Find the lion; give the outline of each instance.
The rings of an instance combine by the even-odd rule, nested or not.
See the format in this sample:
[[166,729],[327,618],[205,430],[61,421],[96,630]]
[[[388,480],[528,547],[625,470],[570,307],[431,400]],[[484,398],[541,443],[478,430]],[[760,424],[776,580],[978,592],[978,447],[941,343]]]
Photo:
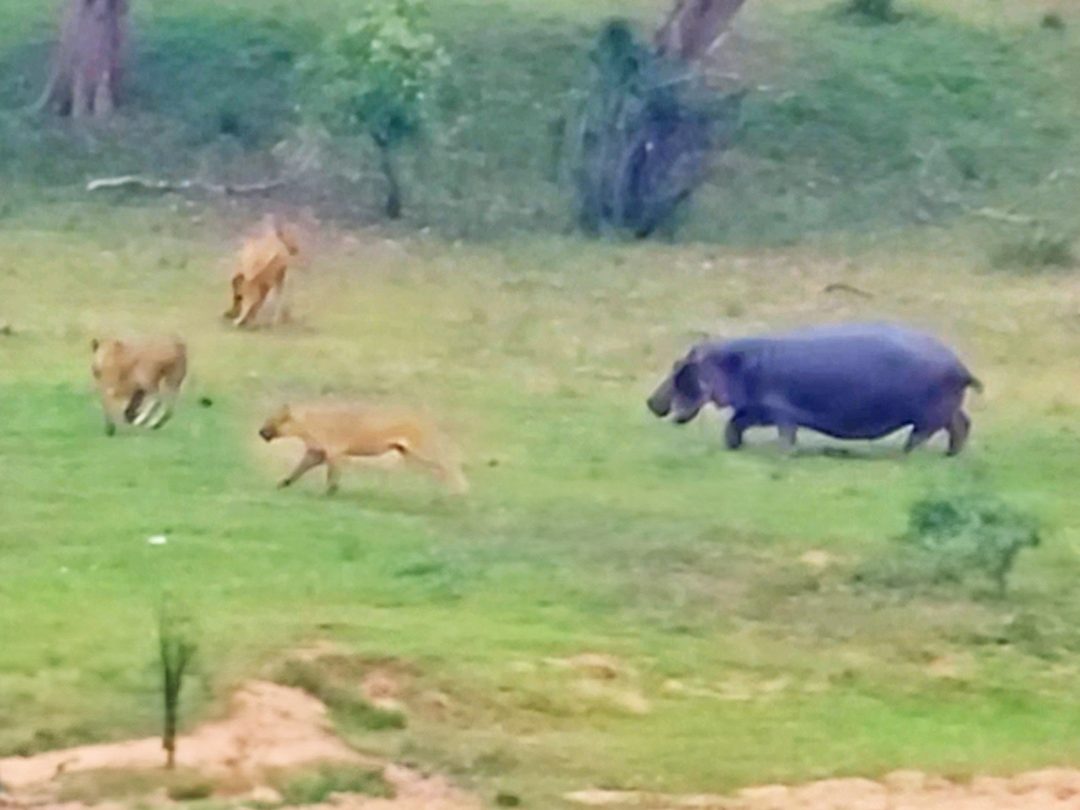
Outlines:
[[304,442],[306,450],[297,466],[278,486],[288,487],[313,468],[326,464],[327,495],[338,491],[342,461],[349,457],[376,457],[394,453],[431,473],[455,494],[464,494],[469,486],[460,465],[442,437],[428,421],[410,413],[389,411],[357,404],[317,403],[280,406],[265,422],[257,433],[266,442],[284,438],[295,438]]
[[[187,372],[187,351],[185,343],[177,337],[153,337],[137,340],[123,340],[115,338],[96,338],[91,341],[92,357],[91,369],[101,398],[105,419],[106,435],[113,435],[119,422],[133,423],[139,426],[148,424],[154,429],[160,428],[172,415],[176,399]],[[148,397],[153,400],[149,408],[139,412]]]
[[235,326],[243,327],[251,324],[272,293],[274,298],[274,323],[279,324],[288,317],[284,296],[286,274],[291,262],[299,253],[299,247],[294,230],[274,215],[270,215],[263,221],[263,226],[257,234],[246,240],[240,251],[238,265],[231,278],[232,304],[222,316],[232,321]]

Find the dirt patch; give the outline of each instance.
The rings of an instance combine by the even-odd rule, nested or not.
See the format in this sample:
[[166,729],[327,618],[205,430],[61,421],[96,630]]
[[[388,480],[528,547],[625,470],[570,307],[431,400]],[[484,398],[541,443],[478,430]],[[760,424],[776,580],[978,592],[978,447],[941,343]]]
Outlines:
[[803,810],[1075,810],[1080,807],[1080,770],[1051,769],[1023,774],[1011,778],[977,777],[966,783],[958,783],[916,772],[896,772],[879,781],[853,778],[826,780],[799,786],[772,785],[746,789],[732,796],[701,794],[672,795],[629,791],[584,790],[566,795],[567,801],[587,807],[644,808],[651,810]]
[[[266,781],[273,775],[329,763],[381,770],[395,797],[379,798],[351,794],[335,795],[325,807],[373,810],[478,810],[480,803],[439,776],[424,776],[409,769],[361,755],[345,744],[330,728],[325,704],[303,691],[264,681],[251,681],[234,693],[227,718],[205,724],[177,741],[177,766],[207,776],[218,786],[219,793],[253,797],[268,790]],[[160,770],[165,760],[158,737],[124,742],[80,747],[31,756],[0,759],[0,781],[10,793],[0,794],[0,808],[19,808],[80,810],[85,805],[57,802],[55,788],[60,778],[73,773],[90,772]]]
[[[330,729],[324,704],[300,690],[262,681],[251,681],[233,695],[228,716],[223,720],[207,723],[177,741],[177,766],[201,772],[239,784],[256,784],[266,772],[325,762],[374,764],[348,747]],[[93,770],[132,770],[160,768],[165,761],[159,737],[116,743],[78,747],[31,756],[0,759],[0,777],[7,788],[15,791],[50,781],[61,774]]]

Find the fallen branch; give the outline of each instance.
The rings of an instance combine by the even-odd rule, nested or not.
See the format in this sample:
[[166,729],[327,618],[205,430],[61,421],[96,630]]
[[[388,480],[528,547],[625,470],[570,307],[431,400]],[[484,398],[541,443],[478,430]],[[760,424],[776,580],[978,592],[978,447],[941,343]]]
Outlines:
[[174,181],[147,178],[133,175],[114,177],[98,178],[88,182],[86,188],[88,192],[129,188],[136,188],[148,191],[165,192],[203,191],[223,196],[240,196],[264,193],[282,186],[287,182],[283,179],[241,185],[217,184],[199,180],[189,179]]
[[1036,218],[1028,216],[1016,214],[987,207],[970,211],[973,215],[987,219],[1014,224],[1027,225],[1034,224],[1037,222]]
[[845,292],[867,299],[871,299],[875,296],[871,293],[842,282],[837,282],[826,285],[824,289],[824,293]]

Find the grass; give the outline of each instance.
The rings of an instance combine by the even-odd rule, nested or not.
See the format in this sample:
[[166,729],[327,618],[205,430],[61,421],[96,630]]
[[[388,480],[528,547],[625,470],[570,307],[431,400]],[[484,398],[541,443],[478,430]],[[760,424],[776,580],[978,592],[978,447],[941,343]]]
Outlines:
[[290,659],[283,662],[273,676],[277,682],[300,689],[322,700],[330,709],[338,725],[355,729],[362,733],[405,728],[407,718],[399,711],[378,708],[362,698],[357,687],[364,673],[364,666],[356,666],[347,659],[338,663],[344,664],[344,671],[336,671],[335,667],[327,667],[325,661],[309,661]]
[[1070,236],[1048,233],[1039,229],[999,245],[991,255],[992,266],[1002,269],[1023,272],[1035,272],[1068,270],[1076,265],[1077,261],[1073,246],[1074,241]]
[[[291,58],[349,6],[325,0],[286,10],[192,2],[182,12],[139,5],[138,83],[127,114],[109,128],[81,134],[12,111],[33,98],[50,11],[0,0],[0,108],[0,318],[13,328],[0,338],[1,458],[0,615],[9,618],[0,650],[0,755],[158,731],[155,609],[167,589],[188,605],[201,627],[199,668],[183,702],[190,725],[242,678],[278,669],[294,645],[328,638],[362,660],[404,661],[413,675],[406,717],[370,708],[351,691],[362,670],[292,675],[331,703],[340,730],[358,746],[451,773],[493,802],[501,795],[549,808],[563,791],[589,786],[709,791],[762,782],[915,767],[953,774],[1074,762],[1080,602],[1075,596],[1080,509],[1076,499],[1078,294],[1068,275],[987,273],[985,245],[1009,241],[1008,223],[959,216],[983,205],[1038,218],[1055,232],[1074,232],[1075,93],[1073,29],[1041,31],[1038,10],[1016,3],[989,17],[982,3],[905,5],[893,26],[855,26],[831,5],[749,4],[741,52],[754,83],[741,138],[688,216],[681,245],[589,243],[560,233],[568,209],[555,182],[548,126],[569,99],[575,61],[612,4],[445,4],[435,17],[460,69],[443,110],[451,119],[412,160],[417,197],[401,229],[358,228],[377,201],[365,179],[300,188],[279,203],[315,202],[330,216],[310,268],[296,277],[298,323],[284,330],[237,334],[218,321],[228,299],[222,273],[251,210],[176,198],[87,198],[78,186],[90,175],[138,171],[258,176],[278,167],[271,146],[293,132],[286,75]],[[643,399],[679,351],[698,336],[855,317],[892,317],[932,328],[957,346],[988,387],[973,403],[974,443],[958,460],[928,452],[901,459],[895,442],[836,459],[813,441],[788,460],[761,434],[744,453],[722,452],[715,416],[679,430],[650,419]],[[331,500],[312,479],[285,493],[273,489],[296,449],[262,446],[254,430],[280,400],[329,393],[427,406],[463,447],[474,492],[457,501],[421,477],[355,470]],[[1045,522],[1044,545],[1021,556],[1004,602],[968,592],[902,593],[855,582],[854,574],[889,550],[917,498],[961,489],[993,492]],[[189,340],[193,369],[178,415],[161,433],[104,437],[88,379],[89,339],[100,332],[175,329]],[[615,655],[626,671],[599,685],[553,661],[589,651]],[[824,549],[834,562],[819,572],[798,559]],[[873,296],[824,291],[839,280]]]
[[322,804],[335,793],[356,793],[378,797],[392,797],[392,791],[379,772],[344,766],[325,766],[320,769],[299,775],[294,774],[280,779],[275,786],[280,793],[284,802],[291,806]]
[[[280,332],[235,333],[217,322],[224,288],[216,268],[229,246],[210,228],[184,241],[169,235],[177,220],[152,210],[115,212],[117,229],[9,230],[0,293],[16,333],[4,339],[5,487],[0,611],[20,619],[0,650],[1,750],[8,753],[156,731],[153,611],[164,588],[181,597],[200,621],[200,670],[186,701],[189,724],[234,683],[303,641],[326,637],[364,657],[409,661],[420,694],[439,691],[445,701],[410,703],[405,727],[335,711],[342,731],[358,745],[448,771],[490,796],[503,792],[546,805],[560,792],[589,784],[697,790],[912,765],[959,773],[1069,761],[1067,730],[1080,716],[1071,686],[1080,646],[1071,587],[1078,540],[1073,464],[1076,452],[1075,299],[1051,276],[985,275],[976,254],[900,241],[885,250],[852,254],[847,247],[722,253],[705,246],[629,247],[535,238],[500,247],[466,247],[420,238],[389,244],[371,230],[352,242],[328,233],[316,266],[297,278],[299,324]],[[782,459],[765,435],[746,453],[723,452],[715,419],[679,430],[649,418],[642,400],[674,355],[701,329],[732,333],[811,320],[881,315],[929,325],[956,342],[989,389],[974,405],[975,435],[970,452],[953,461],[930,451],[905,460],[893,448],[861,449],[847,461],[809,449],[797,459]],[[285,494],[272,487],[295,450],[271,451],[253,433],[265,411],[280,399],[326,391],[429,406],[465,448],[474,493],[455,501],[422,477],[355,470],[332,500],[312,480]],[[1045,545],[1021,557],[1006,602],[967,592],[901,595],[852,583],[859,564],[889,551],[913,501],[926,493],[971,486],[992,490],[1047,522]],[[87,378],[88,337],[103,329],[178,329],[190,340],[193,371],[178,417],[159,433],[104,437]],[[546,661],[587,651],[609,652],[632,672],[598,688]],[[797,560],[809,549],[826,549],[836,564],[818,575]],[[874,299],[822,292],[838,275]],[[956,679],[931,674],[938,659],[960,662]],[[359,681],[344,668],[329,685],[341,690]]]
[[95,804],[108,800],[136,801],[155,791],[161,791],[174,801],[189,801],[206,799],[213,793],[213,783],[204,776],[196,772],[181,769],[170,771],[139,771],[120,769],[102,769],[100,770],[65,774],[60,780],[58,796],[61,801]]

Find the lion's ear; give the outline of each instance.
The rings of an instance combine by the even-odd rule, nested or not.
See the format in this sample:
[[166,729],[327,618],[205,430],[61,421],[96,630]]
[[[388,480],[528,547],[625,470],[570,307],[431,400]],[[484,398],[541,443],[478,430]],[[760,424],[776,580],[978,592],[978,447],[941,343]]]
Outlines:
[[100,340],[96,337],[91,340],[90,344],[92,352],[96,352],[100,346]]

